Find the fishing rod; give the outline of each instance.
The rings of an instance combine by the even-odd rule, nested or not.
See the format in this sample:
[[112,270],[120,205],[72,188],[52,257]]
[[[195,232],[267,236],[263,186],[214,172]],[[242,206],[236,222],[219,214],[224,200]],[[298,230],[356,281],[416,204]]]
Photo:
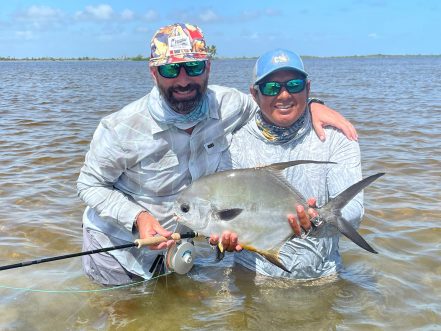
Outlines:
[[182,239],[191,238],[198,236],[198,234],[194,232],[189,232],[181,234],[179,233],[174,233],[168,238],[162,236],[158,236],[135,240],[135,242],[116,246],[98,249],[75,253],[45,258],[35,259],[37,260],[26,261],[19,263],[2,266],[0,266],[0,271],[22,267],[37,264],[81,256],[121,249],[127,248],[134,247],[140,248],[144,246],[156,245],[166,241],[171,240],[178,241]]

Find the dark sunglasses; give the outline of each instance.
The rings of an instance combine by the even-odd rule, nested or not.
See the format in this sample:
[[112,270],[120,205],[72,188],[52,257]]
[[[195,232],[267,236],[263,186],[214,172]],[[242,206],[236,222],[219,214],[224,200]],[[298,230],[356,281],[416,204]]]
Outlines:
[[188,62],[168,64],[160,66],[158,66],[158,71],[161,76],[165,78],[176,78],[179,74],[182,66],[184,68],[187,75],[193,77],[198,76],[204,73],[206,65],[205,61],[194,61],[192,62]]
[[292,94],[297,93],[303,91],[306,85],[306,79],[294,79],[284,82],[266,82],[257,84],[261,93],[266,96],[274,96],[278,95],[284,86],[288,92]]

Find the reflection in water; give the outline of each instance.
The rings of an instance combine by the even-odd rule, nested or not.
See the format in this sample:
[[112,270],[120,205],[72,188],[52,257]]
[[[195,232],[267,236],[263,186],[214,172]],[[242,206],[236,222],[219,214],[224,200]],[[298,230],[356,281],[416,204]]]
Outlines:
[[[358,329],[438,329],[441,324],[441,258],[440,249],[441,189],[441,156],[437,142],[441,140],[441,80],[441,59],[435,57],[400,58],[338,59],[306,59],[305,64],[311,74],[313,95],[320,97],[355,123],[359,132],[364,176],[385,170],[386,176],[365,189],[365,215],[360,232],[379,252],[378,256],[366,253],[343,238],[340,243],[345,269],[338,277],[306,282],[266,278],[227,263],[216,264],[208,247],[200,246],[199,264],[187,275],[171,275],[121,288],[104,288],[90,282],[82,273],[80,259],[70,259],[0,272],[0,329],[35,330],[81,330],[102,329],[147,330],[154,329],[215,330]],[[145,94],[152,85],[144,62],[0,62],[0,148],[0,265],[80,251],[81,245],[81,217],[84,206],[76,194],[76,180],[94,130],[101,118]],[[253,60],[218,60],[212,64],[211,83],[229,85],[247,92],[252,65]],[[408,80],[408,72],[418,72],[419,79]],[[24,291],[17,288],[29,288],[39,292]]]

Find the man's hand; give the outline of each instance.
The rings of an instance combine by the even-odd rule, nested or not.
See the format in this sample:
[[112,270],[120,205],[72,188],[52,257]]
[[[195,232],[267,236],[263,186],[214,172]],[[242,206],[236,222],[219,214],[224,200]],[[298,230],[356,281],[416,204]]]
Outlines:
[[[230,252],[237,251],[237,252],[242,250],[242,248],[238,242],[238,236],[237,234],[233,232],[225,231],[222,235],[222,237],[220,243],[221,243],[224,250]],[[209,241],[211,245],[215,246],[219,244],[219,236],[217,235],[211,235]]]
[[325,132],[323,128],[326,126],[332,126],[341,130],[345,134],[348,139],[356,141],[358,137],[356,130],[352,124],[347,120],[341,114],[330,108],[324,105],[318,103],[312,102],[309,106],[311,113],[312,119],[312,123],[315,131],[321,141],[325,141]]
[[[146,238],[155,236],[157,234],[167,238],[171,236],[172,232],[164,229],[159,223],[152,215],[145,211],[139,214],[137,218],[136,223],[140,235],[140,239],[144,239]],[[157,245],[147,246],[152,250],[159,250],[167,248],[171,246],[175,242],[172,240],[168,240],[167,242],[163,242]]]
[[318,216],[317,211],[312,208],[316,208],[316,199],[310,198],[308,201],[308,205],[309,207],[307,213],[303,206],[299,205],[296,206],[297,217],[293,214],[288,215],[288,220],[296,236],[301,237],[302,235],[302,228],[305,233],[308,233],[313,226],[310,219]]

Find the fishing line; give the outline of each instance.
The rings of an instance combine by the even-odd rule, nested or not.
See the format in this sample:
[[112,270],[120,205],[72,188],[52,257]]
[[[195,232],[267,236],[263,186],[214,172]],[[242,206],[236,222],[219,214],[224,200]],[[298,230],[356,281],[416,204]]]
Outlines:
[[114,286],[112,287],[98,289],[86,290],[79,290],[71,289],[59,290],[37,289],[22,287],[17,287],[2,285],[0,285],[0,289],[6,289],[11,290],[28,292],[47,293],[54,294],[69,293],[73,294],[78,293],[92,293],[110,291],[119,289],[126,288],[142,284],[159,278],[170,274],[165,274],[163,275],[159,275],[148,279],[127,284]]

